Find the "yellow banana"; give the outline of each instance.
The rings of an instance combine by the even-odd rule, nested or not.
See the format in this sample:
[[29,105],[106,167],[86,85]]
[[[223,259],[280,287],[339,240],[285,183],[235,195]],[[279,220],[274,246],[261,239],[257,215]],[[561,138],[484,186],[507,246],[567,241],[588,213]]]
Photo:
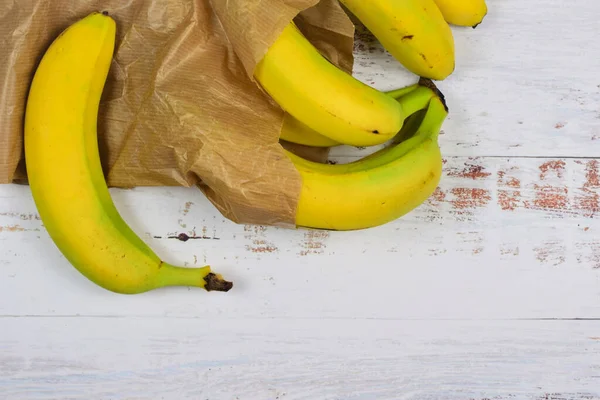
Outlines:
[[[342,144],[320,134],[299,121],[286,112],[280,134],[280,139],[290,142],[303,145],[315,147],[332,147],[342,145]],[[385,93],[397,100],[401,97],[415,89],[420,85],[415,84],[402,88],[393,90]]]
[[280,133],[280,138],[289,142],[308,146],[319,147],[331,147],[340,145],[340,143],[325,136],[321,135],[289,114],[287,112],[284,116],[283,124]]
[[413,132],[402,132],[407,138],[398,144],[378,151],[369,157],[349,164],[333,165],[312,162],[301,158],[288,151],[286,153],[302,176],[302,186],[296,216],[296,224],[300,227],[335,230],[358,230],[385,224],[404,215],[420,205],[433,193],[440,180],[442,168],[442,159],[437,139],[439,132],[448,112],[442,99],[433,95],[425,112],[415,112],[407,121],[405,127]]
[[289,114],[316,132],[337,142],[355,146],[368,146],[381,144],[393,137],[400,130],[407,115],[401,104],[391,97],[363,83],[328,61],[304,36],[292,21],[284,29],[281,35],[269,49],[254,71],[254,76],[263,89]]
[[438,80],[442,80],[451,75],[455,68],[455,56],[454,39],[451,29],[433,0],[340,0],[343,5],[370,30],[386,50],[408,70],[422,77]]
[[443,15],[445,20],[450,24],[461,26],[472,27],[474,28],[482,22],[488,11],[486,1],[484,0],[434,0]]
[[106,289],[117,293],[130,294],[145,292],[159,287],[183,285],[201,287],[207,290],[227,291],[233,286],[219,275],[212,273],[210,267],[194,268],[177,267],[162,261],[124,221],[113,204],[102,170],[97,143],[97,120],[99,103],[114,51],[116,27],[114,20],[105,13],[94,12],[69,26],[47,49],[35,73],[27,101],[25,120],[25,150],[27,174],[33,197],[45,227],[53,241],[69,262],[91,281]]
[[[301,165],[313,171],[320,171],[327,174],[346,174],[365,170],[386,164],[396,159],[405,154],[413,148],[415,144],[422,140],[423,136],[416,134],[429,107],[429,103],[425,108],[416,111],[406,119],[404,126],[396,137],[385,147],[354,162],[337,164],[319,163],[307,160],[292,153],[288,150],[284,150],[294,159],[294,163],[297,167]],[[436,91],[426,87],[420,87],[412,93],[430,100],[437,95]],[[440,97],[443,104],[445,104],[444,100]]]

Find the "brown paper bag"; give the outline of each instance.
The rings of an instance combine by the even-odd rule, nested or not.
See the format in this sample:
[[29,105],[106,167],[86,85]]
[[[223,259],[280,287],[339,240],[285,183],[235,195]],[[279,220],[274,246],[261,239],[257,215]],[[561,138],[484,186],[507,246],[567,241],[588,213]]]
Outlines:
[[117,23],[117,40],[114,59],[101,102],[98,131],[101,155],[109,187],[154,186],[198,186],[225,217],[239,223],[255,223],[290,227],[294,225],[296,206],[301,184],[299,175],[282,150],[278,140],[284,113],[252,79],[252,70],[288,22],[294,19],[305,34],[331,61],[348,72],[352,70],[353,24],[336,0],[24,0],[18,1],[0,0],[0,85],[0,183],[26,181],[23,153],[23,119],[27,93],[36,66],[45,50],[58,34],[70,24],[96,10],[107,10]]

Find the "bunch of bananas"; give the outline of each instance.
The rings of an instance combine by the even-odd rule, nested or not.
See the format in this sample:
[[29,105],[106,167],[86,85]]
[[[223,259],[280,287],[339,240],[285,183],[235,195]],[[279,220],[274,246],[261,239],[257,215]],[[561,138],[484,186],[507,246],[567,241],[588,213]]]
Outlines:
[[253,75],[262,88],[285,112],[280,139],[305,146],[328,147],[343,145],[360,146],[374,146],[390,142],[391,146],[359,161],[344,165],[333,165],[310,162],[286,151],[299,172],[303,182],[296,218],[297,226],[335,230],[356,230],[384,224],[409,212],[426,200],[436,188],[441,175],[441,156],[437,143],[437,134],[448,112],[442,95],[431,80],[443,80],[453,73],[455,65],[453,36],[449,24],[474,27],[481,23],[487,12],[486,0],[340,0],[343,6],[365,25],[399,63],[421,78],[418,84],[389,92],[381,92],[367,85],[330,63],[306,38],[293,22],[287,26],[256,67]]
[[[483,0],[434,0],[402,0],[372,0],[367,7],[362,0],[340,0],[366,24],[397,59],[421,77],[417,84],[385,93],[365,85],[328,62],[306,39],[292,22],[258,65],[254,74],[259,83],[287,113],[280,138],[293,142],[320,147],[343,145],[371,146],[389,142],[388,146],[358,161],[341,165],[322,164],[306,160],[289,151],[284,150],[303,180],[296,220],[298,226],[336,230],[360,229],[384,224],[409,212],[428,198],[435,189],[441,176],[442,160],[437,138],[448,111],[443,97],[430,79],[442,79],[453,71],[453,44],[450,32],[442,17],[455,24],[476,25],[486,13]],[[94,12],[71,25],[57,37],[44,54],[35,72],[27,100],[24,129],[26,167],[30,188],[42,221],[51,238],[70,263],[89,279],[105,289],[118,293],[136,294],[167,286],[195,286],[211,291],[229,291],[233,285],[208,267],[186,268],[166,263],[127,225],[112,201],[101,166],[97,136],[97,120],[100,101],[115,47],[116,23],[107,13]]]

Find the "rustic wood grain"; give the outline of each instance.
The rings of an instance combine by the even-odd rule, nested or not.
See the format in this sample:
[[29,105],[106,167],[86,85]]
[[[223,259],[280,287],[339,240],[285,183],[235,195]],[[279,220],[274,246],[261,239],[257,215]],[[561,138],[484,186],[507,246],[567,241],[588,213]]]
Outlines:
[[[600,41],[591,39],[597,36],[599,4],[592,0],[577,0],[566,3],[560,0],[501,0],[488,0],[489,13],[484,22],[475,29],[454,27],[456,54],[456,71],[438,86],[447,97],[450,113],[440,142],[447,156],[485,156],[600,157],[600,56]],[[415,82],[417,78],[402,67],[360,26],[357,31],[360,38],[356,45],[355,76],[381,90],[389,90]],[[344,155],[353,149],[343,148]]]
[[212,318],[199,314],[190,318],[1,318],[0,322],[5,328],[0,333],[0,391],[4,400],[81,399],[115,400],[146,399],[250,399],[254,400],[297,399],[457,399],[540,400],[549,399],[600,400],[600,321],[425,321],[340,318],[253,318],[223,315]]
[[130,299],[125,309],[121,298],[110,295],[87,281],[58,253],[40,222],[26,186],[5,187],[0,218],[0,243],[6,248],[0,292],[14,301],[0,302],[0,315],[172,315],[193,316],[206,304],[234,315],[243,315],[404,318],[553,318],[600,317],[600,244],[598,160],[478,157],[447,157],[444,164],[444,175],[437,191],[427,202],[405,217],[384,226],[357,232],[334,232],[237,225],[223,218],[197,190],[181,188],[145,188],[112,191],[117,205],[130,225],[168,261],[190,266],[208,264],[237,282],[233,291],[224,296],[199,292],[191,297],[187,289],[171,289]]
[[[597,1],[488,0],[489,16],[477,29],[454,28],[458,66],[451,78],[437,84],[447,97],[451,112],[439,140],[444,156],[444,175],[436,193],[414,212],[388,225],[359,232],[333,232],[236,225],[224,219],[197,190],[181,188],[143,188],[111,191],[126,220],[166,260],[188,266],[210,264],[236,283],[227,295],[188,288],[172,288],[130,297],[111,294],[86,280],[58,252],[45,231],[26,186],[0,185],[0,398],[4,400],[77,399],[235,399],[600,400],[600,65],[597,17],[600,7]],[[359,26],[355,76],[384,91],[416,81]],[[375,150],[343,146],[332,150],[332,160],[345,163]]]

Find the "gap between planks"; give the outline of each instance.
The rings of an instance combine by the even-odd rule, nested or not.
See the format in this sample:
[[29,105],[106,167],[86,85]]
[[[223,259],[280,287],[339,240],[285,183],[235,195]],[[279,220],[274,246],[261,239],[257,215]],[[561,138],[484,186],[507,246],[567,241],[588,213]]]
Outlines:
[[[570,321],[577,322],[583,322],[587,321],[594,322],[600,321],[600,317],[596,318],[574,317],[569,317],[511,318],[438,318],[434,317],[424,318],[411,318],[359,317],[304,317],[300,316],[296,317],[286,317],[282,316],[272,317],[254,317],[243,317],[244,320],[295,320],[318,321],[326,320],[331,321],[400,321],[462,322],[483,322],[487,321],[512,322],[553,321],[566,322]],[[18,315],[0,315],[0,319],[37,318],[85,318],[108,319],[121,319],[160,320],[170,319],[179,320],[239,320],[239,317],[216,316],[212,315],[194,316],[160,315],[124,315],[110,314],[104,315],[82,314],[57,314],[53,315],[33,314],[28,314]]]

